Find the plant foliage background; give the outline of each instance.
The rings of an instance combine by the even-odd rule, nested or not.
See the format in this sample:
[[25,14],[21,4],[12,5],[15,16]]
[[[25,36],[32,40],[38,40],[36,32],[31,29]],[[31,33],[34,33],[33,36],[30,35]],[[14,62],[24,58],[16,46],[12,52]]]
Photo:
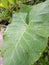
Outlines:
[[49,34],[49,0],[3,0],[5,1],[1,0],[0,1],[0,24],[1,28],[5,28],[5,30],[3,34],[3,43],[2,48],[0,48],[3,60],[3,65],[49,65],[49,41],[48,43],[49,38],[48,40]]

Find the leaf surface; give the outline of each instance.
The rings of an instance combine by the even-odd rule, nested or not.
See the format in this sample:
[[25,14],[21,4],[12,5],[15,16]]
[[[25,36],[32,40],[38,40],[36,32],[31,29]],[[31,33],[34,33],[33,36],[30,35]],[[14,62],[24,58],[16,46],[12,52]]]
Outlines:
[[16,0],[8,0],[11,4],[15,5],[16,4]]
[[29,17],[30,25],[30,30],[32,28],[33,31],[37,33],[35,34],[41,35],[39,36],[47,37],[48,39],[49,33],[49,3],[47,1],[43,3],[41,3],[33,7],[30,13]]
[[48,16],[49,18],[48,12],[49,14],[49,8],[48,10],[49,4],[46,3],[48,2],[43,2],[45,3],[41,3],[35,6],[34,5],[29,15],[29,23],[27,26],[25,22],[26,20],[26,14],[24,13],[18,13],[13,15],[12,23],[9,25],[4,33],[3,38],[3,45],[2,49],[3,59],[3,65],[31,65],[35,63],[39,58],[46,47],[47,45],[47,39],[49,35],[49,26],[48,28],[49,23],[48,20],[49,22]]
[[1,0],[0,5],[0,7],[7,8],[8,8],[8,0]]

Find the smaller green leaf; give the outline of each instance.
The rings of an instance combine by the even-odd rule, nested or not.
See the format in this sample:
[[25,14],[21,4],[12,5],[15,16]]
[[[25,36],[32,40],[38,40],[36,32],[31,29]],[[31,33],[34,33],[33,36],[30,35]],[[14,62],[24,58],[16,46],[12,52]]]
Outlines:
[[25,0],[20,0],[24,3],[27,1]]
[[16,0],[8,0],[11,4],[15,5],[16,4]]
[[8,8],[8,0],[1,0],[0,7]]
[[19,11],[27,13],[26,22],[28,25],[29,21],[29,12],[31,11],[32,7],[33,6],[27,5],[23,5],[22,3],[21,10]]
[[0,3],[0,7],[4,7],[2,3]]
[[20,11],[23,12],[29,13],[32,8],[32,6],[28,5],[26,5],[22,4],[21,9]]

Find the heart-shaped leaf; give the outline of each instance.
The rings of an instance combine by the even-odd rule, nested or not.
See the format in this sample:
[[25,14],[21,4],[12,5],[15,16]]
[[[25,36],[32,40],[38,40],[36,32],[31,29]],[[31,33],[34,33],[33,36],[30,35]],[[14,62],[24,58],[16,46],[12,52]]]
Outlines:
[[3,58],[3,65],[31,65],[35,63],[39,58],[46,47],[47,45],[47,39],[49,35],[49,26],[48,28],[49,22],[49,18],[48,20],[49,14],[48,16],[49,12],[49,4],[47,2],[46,0],[46,2],[38,4],[39,5],[33,6],[33,8],[30,13],[29,18],[29,22],[31,22],[27,25],[25,24],[26,18],[26,14],[24,13],[18,13],[13,15],[12,23],[9,25],[4,33],[3,38],[3,46],[1,50],[2,50]]

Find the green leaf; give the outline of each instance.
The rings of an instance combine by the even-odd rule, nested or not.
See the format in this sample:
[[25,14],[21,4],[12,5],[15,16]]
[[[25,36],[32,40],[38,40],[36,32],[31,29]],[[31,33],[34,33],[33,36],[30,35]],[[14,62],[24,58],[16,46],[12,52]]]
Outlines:
[[49,21],[48,17],[49,17],[48,13],[49,11],[48,6],[49,8],[49,4],[46,3],[48,2],[44,2],[44,3],[39,4],[35,6],[33,6],[33,8],[30,13],[29,15],[30,19],[29,17],[29,23],[27,26],[25,22],[26,20],[26,14],[24,13],[18,13],[13,15],[12,23],[9,25],[8,26],[5,32],[4,31],[3,40],[3,45],[1,50],[3,55],[3,65],[31,65],[35,63],[39,58],[46,47],[47,45],[47,38],[49,34],[48,35],[49,31],[49,26],[48,28],[49,22],[47,21]]
[[8,8],[8,0],[1,0],[0,7]]
[[32,8],[32,6],[28,5],[26,5],[22,4],[20,12],[21,11],[22,12],[29,13]]
[[16,0],[8,0],[11,4],[15,5],[16,4]]
[[20,0],[24,3],[27,1],[25,0]]
[[47,37],[48,39],[49,33],[49,4],[46,0],[46,2],[42,3],[39,4],[34,6],[31,11],[30,14],[29,20],[30,22],[30,26],[31,24],[30,29],[32,28],[33,31],[37,33],[35,34],[41,35],[39,36]]
[[[47,43],[47,39],[43,37],[36,34],[35,33],[33,30],[29,29],[30,27],[31,26],[26,27],[22,22],[25,22],[24,17],[22,14],[18,15],[20,14],[14,16],[14,18],[13,23],[8,26],[7,29],[4,34],[3,40],[4,44],[3,45],[3,49],[2,47],[3,51],[2,50],[3,54],[3,64],[6,65],[6,64],[9,65],[30,65],[34,63],[36,60],[37,62],[37,60],[41,55],[41,54],[45,48],[47,44],[45,43]],[[19,20],[18,18],[19,16]],[[22,17],[22,18],[21,19],[21,17]],[[15,23],[14,24],[14,22],[15,22]]]
[[29,12],[31,11],[32,7],[33,6],[28,5],[30,6],[22,4],[21,9],[20,11],[23,12],[27,13],[26,22],[28,25],[29,21]]
[[4,7],[2,3],[0,3],[0,7]]

